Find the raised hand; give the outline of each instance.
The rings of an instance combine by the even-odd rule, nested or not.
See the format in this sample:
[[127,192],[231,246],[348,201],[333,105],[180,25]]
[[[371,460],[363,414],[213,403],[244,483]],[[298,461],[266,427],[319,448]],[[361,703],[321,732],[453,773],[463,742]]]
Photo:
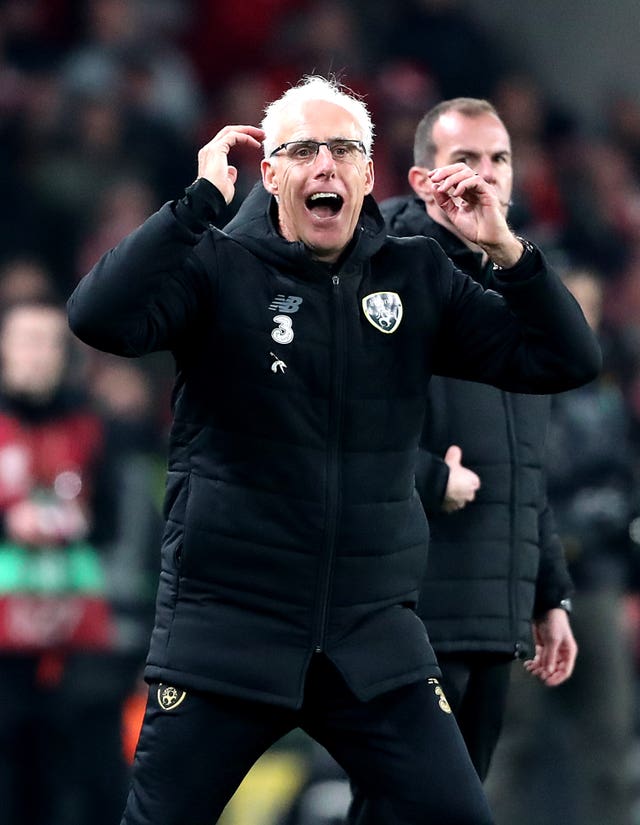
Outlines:
[[260,128],[247,125],[229,125],[221,129],[214,138],[202,147],[198,153],[198,177],[207,179],[219,189],[225,199],[226,203],[230,203],[235,193],[235,185],[237,178],[237,169],[228,163],[228,156],[232,148],[237,145],[248,145],[260,148],[265,134]]
[[461,236],[470,242],[478,245],[483,248],[494,262],[503,267],[513,266],[519,259],[523,251],[523,245],[512,233],[507,223],[496,189],[464,163],[457,163],[430,170],[429,176],[435,201]]

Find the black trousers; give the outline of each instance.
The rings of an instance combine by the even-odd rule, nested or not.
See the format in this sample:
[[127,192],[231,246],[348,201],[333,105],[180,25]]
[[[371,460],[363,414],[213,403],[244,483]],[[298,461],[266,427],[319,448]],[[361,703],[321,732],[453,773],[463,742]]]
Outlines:
[[[442,673],[442,686],[449,704],[455,715],[471,759],[480,779],[484,781],[498,740],[504,718],[512,657],[482,653],[456,653],[452,654],[439,654],[438,660]],[[348,825],[385,825],[386,821],[375,802],[370,799],[366,790],[352,779],[352,800],[347,819]],[[422,781],[429,781],[425,773]]]
[[492,757],[498,742],[505,714],[511,667],[514,661],[513,657],[500,654],[474,653],[439,654],[438,661],[442,671],[442,684],[463,736],[472,761],[483,783],[488,773]]
[[436,680],[424,680],[363,702],[355,698],[336,669],[322,656],[315,656],[308,675],[303,707],[298,711],[218,695],[170,690],[152,684],[135,760],[132,785],[121,825],[213,825],[253,763],[277,740],[298,726],[323,745],[367,796],[384,825],[492,825],[493,821],[480,781],[469,758],[461,734]]

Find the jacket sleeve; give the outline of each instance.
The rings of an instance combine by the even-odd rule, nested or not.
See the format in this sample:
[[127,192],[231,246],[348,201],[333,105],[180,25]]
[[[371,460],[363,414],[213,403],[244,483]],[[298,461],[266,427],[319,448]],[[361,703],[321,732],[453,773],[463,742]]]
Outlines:
[[[601,353],[596,337],[588,325],[578,304],[555,273],[549,268],[542,253],[537,250],[525,254],[523,261],[494,275],[494,289],[485,290],[470,278],[450,265],[451,281],[434,360],[434,373],[491,384],[511,392],[548,394],[562,391],[587,383],[597,375],[601,366]],[[431,242],[440,255],[444,255],[435,242]]]
[[568,570],[564,550],[557,530],[554,516],[545,494],[541,498],[538,515],[540,561],[536,586],[536,593],[533,614],[534,618],[538,618],[551,609],[559,606],[562,599],[569,597],[573,594],[573,583]]
[[443,502],[449,478],[449,468],[443,457],[443,445],[448,446],[447,442],[448,402],[445,388],[447,384],[438,377],[432,377],[427,392],[427,408],[416,461],[416,487],[427,515],[441,515]]
[[427,515],[441,513],[442,506],[449,477],[449,467],[441,456],[435,454],[420,446],[416,466],[416,487]]
[[196,324],[211,303],[211,281],[204,267],[193,253],[206,232],[211,231],[217,215],[224,208],[224,198],[209,181],[200,180],[187,189],[182,200],[165,205],[110,251],[106,253],[76,287],[67,304],[70,327],[81,340],[95,348],[123,356],[136,356],[164,349],[172,349],[182,333]]

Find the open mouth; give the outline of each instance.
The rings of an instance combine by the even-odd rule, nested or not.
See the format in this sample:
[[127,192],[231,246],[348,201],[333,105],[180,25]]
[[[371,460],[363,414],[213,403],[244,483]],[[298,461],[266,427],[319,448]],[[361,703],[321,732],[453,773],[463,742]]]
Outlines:
[[344,202],[342,196],[336,193],[320,192],[312,195],[306,199],[305,204],[308,210],[316,216],[320,218],[328,218],[337,215],[340,211]]

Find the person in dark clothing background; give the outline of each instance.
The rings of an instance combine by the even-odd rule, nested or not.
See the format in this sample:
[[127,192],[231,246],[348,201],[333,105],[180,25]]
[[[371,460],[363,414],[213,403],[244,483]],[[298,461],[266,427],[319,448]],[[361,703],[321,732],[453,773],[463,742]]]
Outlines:
[[[425,389],[432,372],[493,383],[512,391],[555,392],[590,381],[600,367],[599,348],[576,303],[535,247],[510,232],[495,189],[463,162],[431,171],[435,199],[460,231],[490,254],[496,291],[488,292],[454,268],[435,241],[390,238],[373,197],[372,124],[365,105],[335,82],[311,76],[268,106],[262,126],[225,126],[199,153],[198,177],[181,200],[166,205],[104,257],[80,283],[68,302],[70,327],[93,347],[129,357],[163,349],[172,351],[177,364],[160,580],[155,624],[145,671],[150,691],[123,824],[168,825],[214,822],[256,758],[285,733],[300,726],[325,747],[372,798],[386,821],[414,825],[431,821],[476,825],[493,821],[481,786],[438,681],[439,670],[424,627],[415,612],[428,540],[428,525],[415,486],[415,459],[425,411]],[[227,156],[234,147],[263,145],[262,183],[249,195],[225,233],[214,228],[234,192],[236,173]]]
[[[537,662],[528,668],[549,685],[558,685],[571,675],[577,651],[567,614],[573,587],[546,493],[543,470],[546,431],[549,419],[550,396],[513,394],[487,386],[436,376],[430,384],[427,424],[424,430],[417,473],[417,486],[431,522],[429,558],[418,609],[438,655],[446,688],[477,770],[484,780],[500,728],[511,661],[532,654],[531,629],[533,623]],[[439,104],[423,119],[415,134],[415,164],[408,176],[418,198],[383,203],[381,209],[392,234],[424,234],[435,238],[460,269],[487,287],[490,267],[484,252],[461,238],[431,197],[426,168],[463,160],[497,188],[505,215],[511,203],[512,163],[509,135],[490,103],[476,99],[459,98]]]
[[[115,825],[126,797],[129,774],[122,750],[121,723],[123,703],[144,661],[139,648],[122,646],[122,611],[109,584],[110,543],[116,538],[122,473],[115,464],[125,461],[125,450],[109,437],[109,419],[98,410],[88,394],[73,384],[78,362],[78,350],[68,328],[65,307],[45,294],[22,298],[4,307],[0,317],[0,685],[3,699],[0,711],[0,792],[3,802],[2,822],[8,825],[75,825]],[[124,574],[133,578],[135,543],[126,540]],[[138,533],[143,530],[147,519],[139,505],[136,511]],[[131,464],[133,450],[127,449],[126,458]]]
[[[427,566],[418,606],[442,670],[442,684],[481,780],[486,778],[502,725],[512,662],[534,655],[532,631],[535,638],[535,656],[524,665],[549,685],[560,684],[572,674],[577,648],[567,615],[572,584],[546,495],[543,471],[550,402],[549,395],[523,395],[472,382],[434,375],[428,389],[428,405],[416,474],[416,485],[429,519],[431,532]],[[423,117],[415,132],[414,163],[407,176],[416,196],[391,198],[380,205],[391,235],[405,236],[421,235],[435,238],[457,267],[486,287],[490,285],[491,265],[484,251],[463,237],[435,202],[428,171],[435,166],[464,161],[496,189],[505,216],[511,200],[513,178],[510,136],[491,103],[479,98],[456,98],[440,102]],[[365,822],[371,818],[359,790],[355,788],[350,821]]]

